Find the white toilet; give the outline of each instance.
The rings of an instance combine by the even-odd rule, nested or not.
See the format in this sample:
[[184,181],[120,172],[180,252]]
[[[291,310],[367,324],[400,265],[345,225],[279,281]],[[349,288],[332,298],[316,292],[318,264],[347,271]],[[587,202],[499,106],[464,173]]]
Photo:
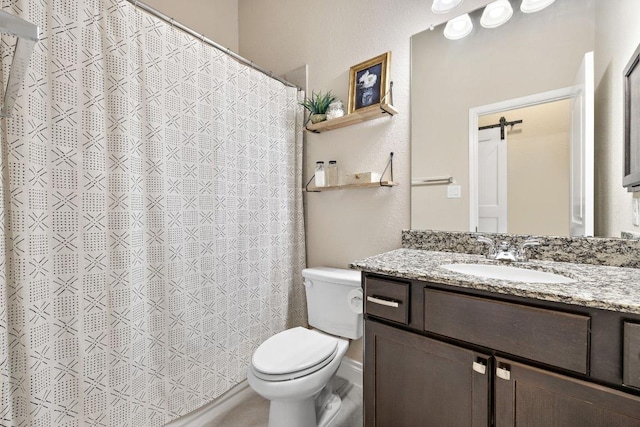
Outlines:
[[248,381],[253,390],[270,401],[269,427],[326,427],[336,417],[341,405],[340,397],[332,393],[331,382],[349,345],[348,339],[359,339],[362,335],[362,304],[361,273],[357,271],[320,267],[304,269],[302,273],[305,282],[309,324],[314,330],[298,327],[286,330],[269,338],[257,348],[253,355],[251,365],[248,370]]

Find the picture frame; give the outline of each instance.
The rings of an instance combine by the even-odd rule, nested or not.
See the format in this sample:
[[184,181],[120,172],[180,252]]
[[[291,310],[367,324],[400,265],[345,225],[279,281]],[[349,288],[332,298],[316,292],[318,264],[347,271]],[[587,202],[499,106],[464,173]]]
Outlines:
[[389,91],[390,85],[390,71],[391,53],[390,51],[355,65],[350,68],[350,75],[348,109],[349,114],[377,108],[385,101],[385,97]]
[[628,63],[623,72],[624,82],[624,163],[623,186],[630,192],[635,192],[640,191],[640,65],[640,46],[638,46]]

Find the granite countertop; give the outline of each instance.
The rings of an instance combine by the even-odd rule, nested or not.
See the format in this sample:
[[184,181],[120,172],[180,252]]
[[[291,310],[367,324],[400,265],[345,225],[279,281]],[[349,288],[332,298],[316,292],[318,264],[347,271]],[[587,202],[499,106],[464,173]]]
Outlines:
[[417,249],[399,249],[353,262],[350,266],[355,269],[403,278],[437,282],[443,284],[512,295],[622,312],[640,314],[640,269],[632,268],[534,260],[509,264],[514,267],[531,269],[559,274],[575,280],[575,282],[558,284],[538,283],[527,283],[485,278],[453,272],[439,267],[444,264],[458,263],[505,264],[502,262],[488,259],[484,256],[459,253],[430,251]]

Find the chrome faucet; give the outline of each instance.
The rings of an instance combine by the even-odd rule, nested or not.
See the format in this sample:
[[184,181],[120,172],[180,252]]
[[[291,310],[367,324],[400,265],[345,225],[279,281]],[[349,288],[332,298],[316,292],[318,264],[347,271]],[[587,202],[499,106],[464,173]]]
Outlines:
[[517,255],[517,249],[507,241],[502,241],[496,252],[494,259],[498,260],[515,261],[517,260],[516,253]]
[[497,248],[494,240],[485,236],[480,236],[476,239],[480,242],[488,245],[489,249],[488,254],[485,256],[490,259],[510,261],[517,261],[521,262],[528,261],[528,256],[525,249],[530,246],[536,246],[540,244],[539,240],[533,238],[529,238],[516,247],[504,239]]

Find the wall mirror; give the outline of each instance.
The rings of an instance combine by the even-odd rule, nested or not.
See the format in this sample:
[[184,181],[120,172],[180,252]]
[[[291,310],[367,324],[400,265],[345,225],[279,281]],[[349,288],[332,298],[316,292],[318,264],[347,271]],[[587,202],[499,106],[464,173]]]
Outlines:
[[[571,110],[584,113],[578,103],[582,96],[579,78],[586,54],[595,50],[595,0],[557,0],[547,8],[535,13],[522,14],[519,0],[511,0],[515,12],[508,22],[496,28],[483,28],[480,24],[481,8],[469,14],[475,27],[467,37],[452,41],[443,36],[443,25],[413,35],[411,42],[411,138],[412,152],[411,228],[455,231],[492,231],[522,234],[563,235],[593,235],[593,193],[586,201],[574,191],[584,190],[585,184],[571,184],[572,174],[583,173],[593,181],[593,161],[573,154],[571,136],[585,131],[573,129],[585,116],[572,117]],[[504,127],[506,144],[512,147],[507,162],[507,173],[498,178],[496,168],[488,169],[497,154],[484,146],[474,150],[486,136],[477,129],[498,123],[503,116],[507,122],[521,120],[520,124]],[[501,226],[495,218],[482,213],[499,182],[504,182],[511,190]],[[561,218],[552,225],[545,226],[546,218]],[[553,160],[553,168],[542,160]]]

